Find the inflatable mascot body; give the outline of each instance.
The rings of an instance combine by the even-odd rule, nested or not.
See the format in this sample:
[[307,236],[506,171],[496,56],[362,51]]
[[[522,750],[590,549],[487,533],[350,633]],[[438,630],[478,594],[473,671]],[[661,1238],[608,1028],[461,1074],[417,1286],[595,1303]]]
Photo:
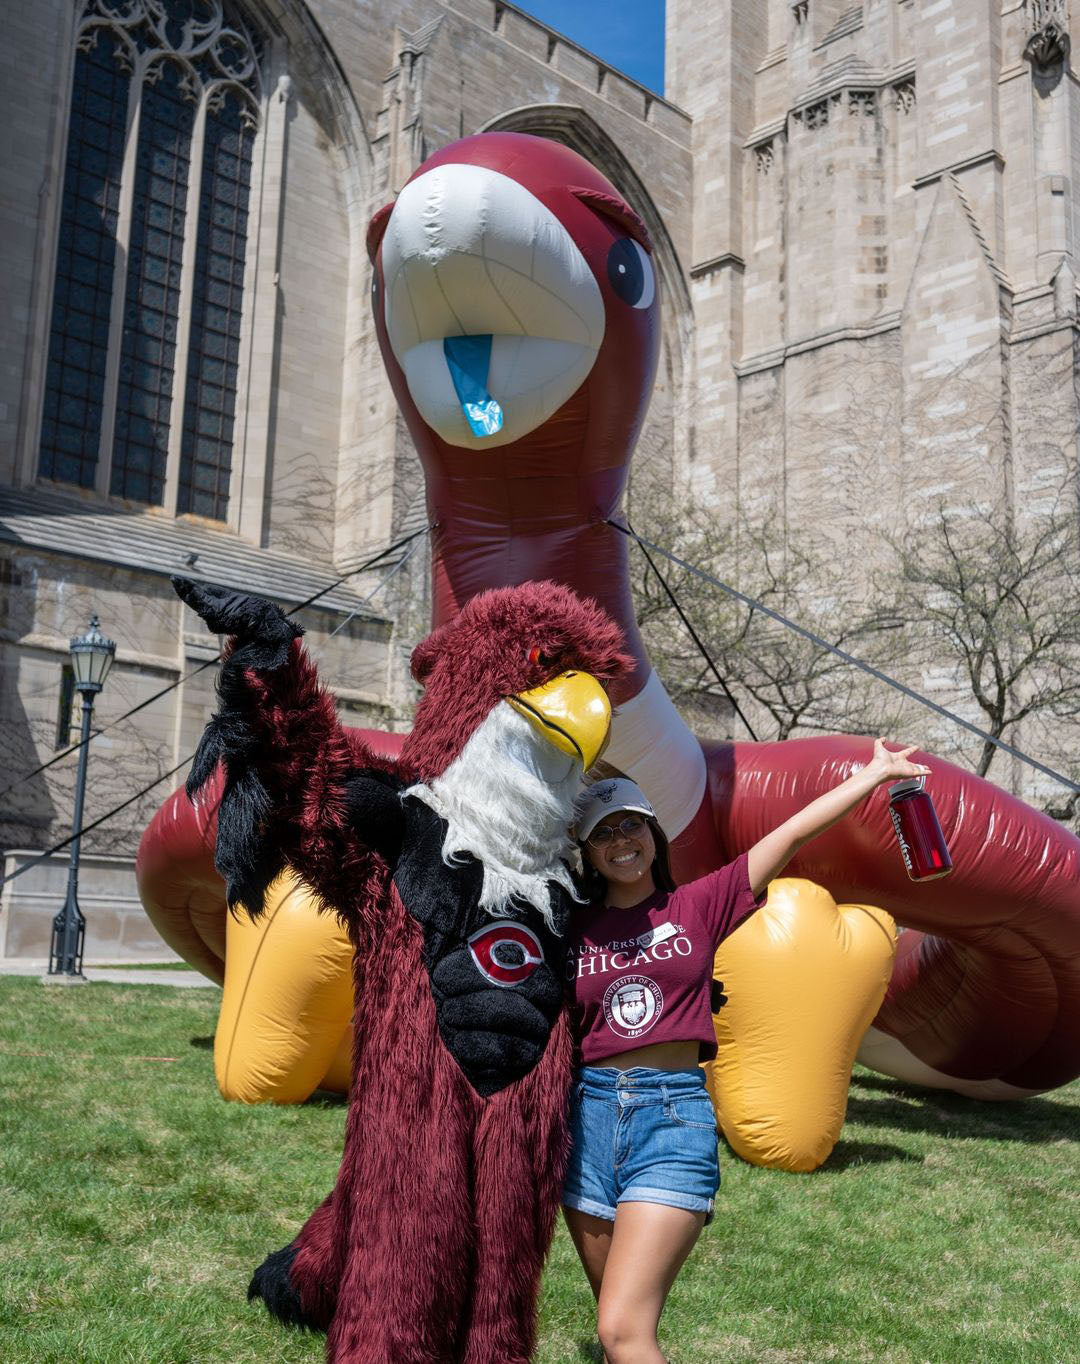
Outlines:
[[194,797],[220,762],[225,780],[218,815],[217,861],[231,904],[258,916],[268,887],[287,861],[342,918],[354,949],[356,1002],[354,1075],[342,1163],[336,1186],[290,1246],[268,1257],[251,1286],[281,1320],[328,1330],[328,1358],[339,1364],[525,1364],[531,1354],[536,1291],[558,1204],[567,1145],[566,1116],[572,1050],[563,1005],[564,940],[572,893],[570,825],[582,777],[606,741],[611,708],[601,685],[629,667],[619,631],[600,610],[551,583],[482,594],[413,652],[413,672],[426,690],[398,762],[381,761],[347,739],[290,622],[270,603],[177,578],[177,590],[214,631],[234,637],[218,683],[222,704],[203,737],[188,786]]
[[[651,669],[634,623],[625,536],[613,527],[657,363],[659,276],[646,225],[613,187],[575,152],[548,140],[493,132],[466,139],[432,156],[370,226],[374,312],[387,372],[424,467],[431,523],[435,625],[450,621],[476,593],[533,579],[553,579],[597,600],[623,629],[636,669],[613,683],[614,720],[607,759],[646,789],[670,838],[674,872],[681,881],[728,861],[871,755],[872,743],[849,736],[702,746],[683,724]],[[716,1089],[724,1133],[747,1158],[788,1168],[811,1169],[827,1156],[842,1120],[852,1056],[872,1017],[861,1056],[884,1073],[985,1098],[1017,1098],[1066,1083],[1080,1073],[1080,840],[1017,799],[954,765],[922,756],[956,867],[950,878],[915,886],[904,874],[882,792],[801,852],[762,910],[724,945],[719,969],[731,1001],[720,1017],[722,1078]],[[218,1066],[225,1093],[296,1100],[336,1073],[332,1059],[348,1023],[346,944],[325,951],[260,952],[251,977],[227,981],[219,1043],[235,1062],[243,1029],[275,1039],[248,1068]],[[224,973],[227,916],[221,884],[212,867],[213,802],[194,810],[182,792],[164,805],[143,839],[138,866],[143,904],[168,943],[217,980]],[[296,1014],[264,1027],[249,1014],[258,999],[277,1001],[284,984],[297,991]],[[326,931],[308,906],[303,921],[312,944]],[[332,975],[336,1014],[324,1029],[324,1003]],[[904,927],[894,964],[889,913]],[[246,959],[230,926],[230,961]],[[279,923],[298,895],[281,894]],[[386,752],[397,736],[367,736]],[[256,975],[279,972],[261,991]]]

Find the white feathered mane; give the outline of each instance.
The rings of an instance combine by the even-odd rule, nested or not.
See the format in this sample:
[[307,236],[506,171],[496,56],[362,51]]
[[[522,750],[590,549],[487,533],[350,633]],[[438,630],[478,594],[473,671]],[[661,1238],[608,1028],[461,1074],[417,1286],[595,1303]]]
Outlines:
[[580,901],[572,871],[581,872],[580,852],[569,832],[583,778],[581,762],[562,754],[539,735],[530,722],[504,701],[496,705],[446,770],[428,783],[415,783],[402,794],[421,800],[448,823],[441,856],[451,866],[469,853],[483,865],[483,885],[479,904],[493,917],[511,917],[520,912],[512,902],[520,899],[534,906],[555,929],[551,883],[562,886],[573,899]]

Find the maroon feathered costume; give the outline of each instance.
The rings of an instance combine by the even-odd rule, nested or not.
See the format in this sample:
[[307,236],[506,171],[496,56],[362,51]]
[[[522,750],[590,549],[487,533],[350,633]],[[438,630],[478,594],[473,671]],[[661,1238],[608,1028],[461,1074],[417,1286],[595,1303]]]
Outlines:
[[336,1187],[289,1247],[272,1255],[257,1272],[250,1291],[284,1321],[328,1330],[328,1358],[340,1364],[524,1364],[532,1349],[537,1283],[557,1212],[567,1141],[565,1115],[572,1052],[562,998],[562,941],[571,902],[563,885],[550,882],[549,916],[520,900],[499,917],[479,905],[485,866],[470,856],[443,858],[447,821],[407,787],[441,777],[501,702],[580,671],[606,683],[629,667],[619,630],[600,609],[551,583],[483,593],[415,649],[412,670],[426,688],[398,763],[375,759],[347,738],[290,621],[268,602],[176,579],[177,590],[215,631],[234,635],[219,684],[221,706],[204,737],[188,789],[196,793],[220,761],[226,769],[216,856],[232,903],[259,913],[265,889],[286,861],[345,921],[355,948],[355,1052],[344,1152]]

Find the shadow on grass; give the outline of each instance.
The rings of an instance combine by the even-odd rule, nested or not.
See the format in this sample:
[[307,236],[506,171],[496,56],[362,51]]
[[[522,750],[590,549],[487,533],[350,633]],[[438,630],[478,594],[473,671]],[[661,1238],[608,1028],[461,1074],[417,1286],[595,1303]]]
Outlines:
[[923,1157],[892,1144],[865,1142],[854,1140],[839,1140],[820,1169],[824,1171],[839,1171],[858,1166],[890,1162],[922,1163]]
[[323,1108],[327,1109],[348,1106],[348,1095],[339,1092],[320,1089],[316,1089],[304,1102],[305,1107]]
[[194,1048],[209,1051],[213,1050],[214,1042],[214,1035],[208,1036],[198,1036],[190,1038],[190,1045]]
[[1064,1139],[1080,1140],[1080,1115],[1076,1106],[1041,1097],[1017,1101],[996,1102],[971,1099],[948,1091],[920,1088],[882,1077],[859,1076],[856,1083],[860,1089],[873,1091],[873,1097],[862,1097],[853,1092],[848,1101],[847,1119],[867,1125],[938,1136],[951,1134],[1001,1141],[1041,1144]]
[[594,1340],[581,1340],[577,1342],[579,1359],[587,1364],[604,1364],[604,1358],[602,1350],[598,1342]]

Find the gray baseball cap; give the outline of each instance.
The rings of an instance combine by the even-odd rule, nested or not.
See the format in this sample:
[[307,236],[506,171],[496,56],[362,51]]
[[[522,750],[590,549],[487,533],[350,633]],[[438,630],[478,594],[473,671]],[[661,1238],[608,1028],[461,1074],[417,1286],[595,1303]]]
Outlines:
[[655,811],[640,787],[628,778],[612,778],[599,781],[587,787],[579,798],[576,836],[579,841],[585,841],[599,822],[608,814],[624,811],[634,811],[655,819]]

